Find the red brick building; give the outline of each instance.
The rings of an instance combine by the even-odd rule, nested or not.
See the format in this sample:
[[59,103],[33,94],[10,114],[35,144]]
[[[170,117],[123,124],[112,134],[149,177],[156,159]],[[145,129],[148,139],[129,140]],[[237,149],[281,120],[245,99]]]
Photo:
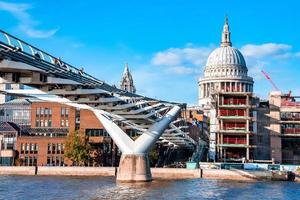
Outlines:
[[16,164],[27,166],[36,165],[60,166],[72,164],[64,159],[65,140],[68,133],[78,130],[80,134],[84,134],[88,136],[90,145],[94,151],[91,153],[95,159],[91,160],[90,165],[104,165],[111,161],[111,159],[103,158],[99,158],[99,154],[103,157],[104,153],[111,153],[111,140],[101,124],[94,114],[88,110],[79,110],[73,107],[68,106],[61,104],[34,100],[31,104],[31,125],[28,130],[29,134],[25,134],[18,137],[16,147],[18,157],[18,161]]

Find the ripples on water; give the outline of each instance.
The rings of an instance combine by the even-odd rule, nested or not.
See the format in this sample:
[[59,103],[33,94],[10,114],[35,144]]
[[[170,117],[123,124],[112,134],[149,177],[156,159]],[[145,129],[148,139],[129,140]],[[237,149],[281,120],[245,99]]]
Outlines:
[[116,184],[114,178],[100,177],[64,177],[42,176],[0,176],[0,199],[89,199],[93,200],[112,199],[187,199],[253,199],[257,200],[262,199],[300,199],[300,184],[292,182],[247,182],[227,181],[199,179],[188,180],[168,181],[156,180],[150,183],[128,184]]

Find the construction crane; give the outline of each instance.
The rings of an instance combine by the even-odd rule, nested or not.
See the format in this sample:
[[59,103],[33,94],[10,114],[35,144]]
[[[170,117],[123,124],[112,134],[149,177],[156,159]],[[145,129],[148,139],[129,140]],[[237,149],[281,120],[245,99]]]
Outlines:
[[271,78],[265,71],[261,70],[261,71],[268,81],[272,84],[273,88],[277,91],[280,91],[276,85],[272,80]]

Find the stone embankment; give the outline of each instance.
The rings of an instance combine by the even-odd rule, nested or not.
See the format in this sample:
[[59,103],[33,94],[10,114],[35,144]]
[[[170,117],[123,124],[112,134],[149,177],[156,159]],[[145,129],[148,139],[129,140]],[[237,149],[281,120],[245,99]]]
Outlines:
[[[196,169],[174,168],[151,168],[151,171],[153,179],[191,179],[198,178],[211,179],[234,180],[252,181],[255,180],[293,180],[293,174],[287,172],[273,171],[265,171],[243,170],[239,170],[233,169],[229,170],[225,169]],[[53,167],[39,166],[37,167],[0,167],[0,175],[42,175],[65,176],[116,176],[117,169],[114,167]],[[296,181],[300,179],[296,175]]]

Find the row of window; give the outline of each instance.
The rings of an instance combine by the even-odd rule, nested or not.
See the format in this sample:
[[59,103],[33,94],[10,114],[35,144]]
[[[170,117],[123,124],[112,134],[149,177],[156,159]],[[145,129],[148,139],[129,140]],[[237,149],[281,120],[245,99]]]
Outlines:
[[69,127],[69,123],[68,119],[64,118],[61,119],[61,125],[60,123],[61,127]]
[[[52,109],[50,108],[37,108],[36,111],[36,127],[52,127]],[[62,107],[61,110],[61,119],[60,123],[61,127],[69,127],[69,123],[68,119],[69,113],[69,109],[65,107]]]
[[49,154],[64,154],[65,144],[61,143],[55,144],[57,143],[48,143],[48,147],[47,152]]
[[64,166],[64,157],[62,156],[47,156],[47,166]]
[[40,107],[42,108],[37,108],[36,111],[36,117],[41,117],[46,116],[44,117],[51,116],[52,116],[52,109],[50,108],[44,108]]
[[21,154],[25,154],[23,153],[27,154],[29,153],[33,154],[37,154],[39,148],[37,143],[21,143]]
[[86,134],[87,136],[96,137],[98,136],[109,137],[109,134],[105,131],[107,130],[101,129],[86,129]]
[[68,117],[69,113],[69,108],[63,107],[61,107],[61,116],[65,116]]
[[40,119],[36,118],[36,127],[52,127],[52,119]]
[[300,112],[281,112],[280,115],[281,115],[281,119],[284,120],[300,120]]
[[281,127],[282,129],[291,128],[295,128],[299,129],[300,128],[300,124],[282,124]]
[[37,157],[35,156],[25,156],[25,157],[22,163],[22,166],[36,166],[37,164]]

